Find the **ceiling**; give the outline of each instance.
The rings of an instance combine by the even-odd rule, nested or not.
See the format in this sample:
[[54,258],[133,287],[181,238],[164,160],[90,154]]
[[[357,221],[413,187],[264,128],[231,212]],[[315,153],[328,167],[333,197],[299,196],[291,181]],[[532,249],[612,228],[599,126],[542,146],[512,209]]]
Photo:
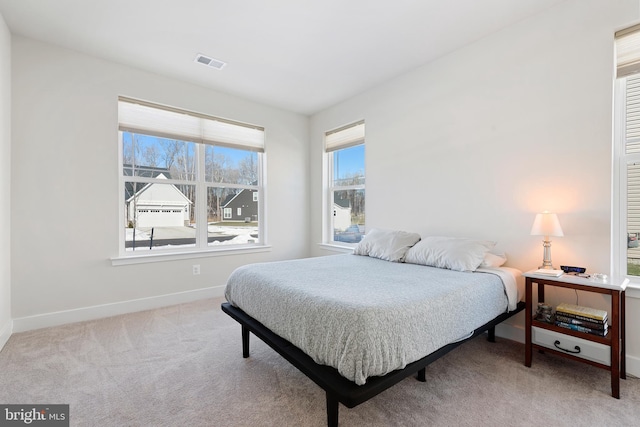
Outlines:
[[[310,115],[548,8],[564,0],[208,0],[0,0],[0,11],[12,33],[57,45],[295,112]],[[220,71],[193,61],[198,53],[226,62],[227,66]]]

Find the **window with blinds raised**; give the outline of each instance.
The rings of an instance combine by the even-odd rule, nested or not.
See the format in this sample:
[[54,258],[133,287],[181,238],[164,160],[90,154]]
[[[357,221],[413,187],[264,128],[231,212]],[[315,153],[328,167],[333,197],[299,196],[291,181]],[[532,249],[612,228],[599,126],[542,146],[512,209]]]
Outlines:
[[119,98],[118,105],[120,163],[121,255],[130,256],[160,251],[166,253],[195,251],[205,249],[234,249],[240,246],[252,246],[263,243],[262,211],[263,207],[262,167],[264,154],[264,128],[127,98]]
[[616,33],[616,89],[614,97],[614,114],[615,120],[614,133],[614,154],[616,162],[614,181],[617,185],[619,205],[614,208],[618,214],[614,218],[614,229],[616,233],[614,244],[621,248],[618,266],[620,273],[630,276],[640,276],[640,25]]
[[359,242],[366,232],[365,225],[365,125],[363,120],[325,133],[325,151],[328,181],[325,211],[327,212],[326,239],[327,243],[348,244],[355,244]]

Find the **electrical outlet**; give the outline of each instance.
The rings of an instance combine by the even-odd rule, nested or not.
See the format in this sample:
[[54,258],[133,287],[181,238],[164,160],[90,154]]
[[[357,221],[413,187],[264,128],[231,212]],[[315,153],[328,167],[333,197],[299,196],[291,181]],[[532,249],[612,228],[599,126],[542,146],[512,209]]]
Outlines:
[[193,275],[199,275],[200,273],[200,265],[192,265]]

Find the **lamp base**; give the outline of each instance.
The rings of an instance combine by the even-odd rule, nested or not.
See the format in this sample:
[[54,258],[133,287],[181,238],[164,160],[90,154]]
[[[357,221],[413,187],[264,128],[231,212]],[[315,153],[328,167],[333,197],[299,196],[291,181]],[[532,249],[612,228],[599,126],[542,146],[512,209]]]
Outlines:
[[555,270],[554,266],[552,265],[551,256],[551,242],[547,237],[543,242],[543,249],[544,247],[543,256],[543,264],[538,268],[540,269],[544,269]]

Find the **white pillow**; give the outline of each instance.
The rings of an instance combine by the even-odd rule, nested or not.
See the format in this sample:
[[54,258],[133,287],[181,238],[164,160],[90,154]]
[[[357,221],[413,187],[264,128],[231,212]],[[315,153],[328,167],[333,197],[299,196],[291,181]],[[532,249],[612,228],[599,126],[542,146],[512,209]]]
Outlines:
[[420,240],[420,234],[393,230],[372,229],[369,233],[367,233],[354,249],[354,254],[368,256],[394,262],[402,262],[408,249]]
[[442,237],[430,236],[423,239],[407,251],[404,262],[461,271],[475,271],[483,261],[487,252],[495,246],[495,242],[487,241],[481,241],[463,238]]
[[506,263],[507,259],[505,253],[496,253],[491,251],[486,253],[484,259],[480,265],[480,267],[488,268],[493,267],[499,267]]

